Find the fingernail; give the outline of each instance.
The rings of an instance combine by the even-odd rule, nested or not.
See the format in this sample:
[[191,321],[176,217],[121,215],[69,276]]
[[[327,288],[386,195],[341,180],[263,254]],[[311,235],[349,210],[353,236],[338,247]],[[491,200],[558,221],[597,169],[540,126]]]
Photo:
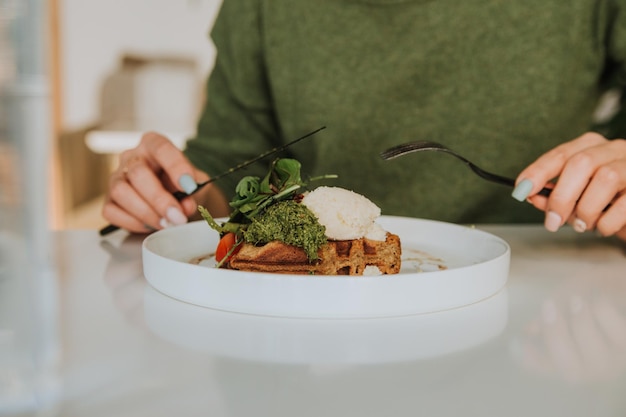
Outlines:
[[147,224],[144,224],[144,228],[150,232],[153,232],[157,230],[153,227]]
[[512,193],[512,197],[521,202],[525,201],[529,195],[533,187],[533,183],[530,180],[526,179],[517,184]]
[[190,194],[197,189],[197,184],[191,176],[187,174],[183,174],[179,179],[179,184],[184,191],[188,194]]
[[561,216],[556,213],[557,212],[549,211],[546,215],[545,222],[544,224],[546,229],[549,231],[554,232],[558,231],[561,226],[562,222],[562,220]]
[[162,218],[161,220],[160,218],[159,224],[161,228],[166,229],[172,226],[172,225],[166,218]]
[[587,225],[585,221],[581,219],[577,218],[574,221],[572,226],[575,231],[579,233],[582,233],[586,231],[587,229]]
[[169,207],[166,212],[166,217],[167,221],[175,225],[181,225],[187,223],[188,220],[186,216],[177,208],[173,207]]

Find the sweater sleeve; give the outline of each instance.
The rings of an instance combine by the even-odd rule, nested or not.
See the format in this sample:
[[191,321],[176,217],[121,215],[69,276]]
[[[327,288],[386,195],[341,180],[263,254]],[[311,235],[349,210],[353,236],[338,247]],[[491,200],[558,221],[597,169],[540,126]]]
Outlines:
[[614,63],[616,67],[618,81],[622,86],[626,84],[626,0],[614,0],[613,5],[613,10],[610,11],[611,15],[608,27],[607,46],[608,59]]
[[[217,175],[278,145],[277,132],[271,96],[265,71],[262,49],[261,11],[260,2],[255,0],[229,0],[224,2],[211,32],[211,36],[217,51],[215,66],[207,82],[206,101],[198,123],[196,136],[188,141],[184,153],[195,166],[213,176]],[[217,184],[230,199],[238,180],[245,175],[263,176],[267,170],[266,163],[261,162],[220,180]]]
[[605,37],[605,43],[607,59],[606,82],[608,88],[622,94],[616,113],[610,119],[602,122],[593,128],[609,138],[626,138],[626,0],[614,0],[609,2],[607,23]]

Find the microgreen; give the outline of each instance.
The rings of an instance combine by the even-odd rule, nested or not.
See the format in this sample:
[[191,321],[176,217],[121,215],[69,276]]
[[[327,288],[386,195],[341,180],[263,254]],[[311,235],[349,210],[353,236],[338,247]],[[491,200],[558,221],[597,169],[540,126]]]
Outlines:
[[[242,231],[246,229],[248,225],[268,207],[276,202],[293,199],[304,191],[308,184],[301,179],[301,163],[295,159],[284,158],[273,161],[267,174],[263,179],[253,176],[247,176],[241,179],[235,189],[235,195],[229,204],[233,209],[228,221],[222,224],[218,224],[204,207],[200,206],[198,208],[202,216],[212,228],[221,234],[231,232],[240,235]],[[315,181],[323,179],[336,178],[336,175],[325,175],[312,178],[308,181]]]

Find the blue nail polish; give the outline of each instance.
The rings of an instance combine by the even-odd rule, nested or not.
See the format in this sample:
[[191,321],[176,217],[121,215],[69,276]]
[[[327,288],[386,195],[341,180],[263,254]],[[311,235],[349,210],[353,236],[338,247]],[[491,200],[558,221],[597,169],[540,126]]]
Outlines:
[[512,197],[521,202],[525,201],[529,195],[533,187],[533,183],[529,180],[525,179],[518,184],[515,188],[512,193]]
[[181,176],[179,180],[179,184],[184,191],[188,194],[190,194],[197,189],[197,185],[196,183],[190,175],[186,174],[185,174]]

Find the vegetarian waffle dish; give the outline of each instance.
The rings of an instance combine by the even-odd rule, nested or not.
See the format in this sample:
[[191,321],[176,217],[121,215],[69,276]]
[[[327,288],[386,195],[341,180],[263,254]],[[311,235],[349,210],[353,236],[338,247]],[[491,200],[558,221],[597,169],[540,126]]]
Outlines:
[[400,271],[401,246],[399,236],[387,232],[386,241],[378,241],[365,238],[349,240],[330,240],[318,250],[318,260],[310,261],[303,249],[277,241],[273,241],[261,246],[244,243],[241,248],[229,261],[229,267],[233,269],[262,272],[298,274],[331,275],[366,275],[395,274]]
[[226,223],[218,224],[203,207],[198,208],[210,226],[220,233],[220,240],[216,252],[217,267],[258,272],[323,275],[372,275],[397,274],[401,267],[401,244],[398,236],[383,229],[376,221],[380,214],[380,208],[360,194],[337,187],[319,187],[308,192],[300,176],[300,163],[292,159],[279,159],[273,162],[270,171],[264,179],[256,177],[244,177],[236,187],[237,193],[230,204],[234,209]]

